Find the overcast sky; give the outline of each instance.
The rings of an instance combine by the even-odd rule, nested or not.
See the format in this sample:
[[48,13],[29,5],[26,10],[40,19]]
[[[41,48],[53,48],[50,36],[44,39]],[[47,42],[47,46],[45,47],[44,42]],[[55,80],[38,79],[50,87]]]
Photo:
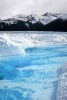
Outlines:
[[31,14],[36,14],[41,15],[47,12],[58,13],[67,13],[67,0],[0,0],[0,18],[2,19],[10,17],[18,14],[22,14],[26,15]]

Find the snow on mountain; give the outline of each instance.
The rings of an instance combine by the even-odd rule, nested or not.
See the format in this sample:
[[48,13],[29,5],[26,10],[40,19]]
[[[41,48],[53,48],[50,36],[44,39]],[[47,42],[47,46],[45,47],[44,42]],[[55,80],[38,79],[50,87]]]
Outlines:
[[67,14],[63,14],[58,18],[60,19],[67,20]]
[[59,14],[45,13],[47,14],[41,15],[43,16],[38,16],[34,14],[28,15],[29,16],[25,15],[19,14],[15,16],[11,17],[13,18],[9,18],[1,21],[4,22],[8,24],[13,24],[17,22],[19,20],[25,22],[31,22],[33,24],[39,21],[40,22],[45,25],[46,24],[55,19],[59,16],[61,15]]
[[13,17],[14,18],[18,20],[20,20],[26,22],[30,22],[34,24],[35,23],[38,21],[39,21],[39,19],[37,15],[33,14],[26,16],[28,15],[24,15],[20,14]]
[[43,14],[45,15],[40,16],[40,20],[43,25],[44,23],[44,25],[49,23],[61,15],[62,14],[58,14],[48,13]]
[[18,14],[18,15],[11,17],[17,20],[25,21],[26,22],[28,18],[27,15]]
[[61,19],[62,20],[67,20],[67,14],[58,14],[56,15],[58,16],[52,15],[56,17],[55,20]]
[[[50,17],[53,18],[55,16],[56,18],[52,20],[50,19],[51,21],[45,25],[44,25],[44,29],[45,31],[64,31],[64,32],[67,32],[67,14],[58,14],[58,15],[52,15],[53,17]],[[56,16],[57,16],[57,17]]]
[[0,21],[3,22],[7,24],[14,24],[19,20],[14,18],[13,18],[10,18]]
[[32,14],[28,16],[28,21],[34,24],[35,23],[39,21],[39,19],[37,15],[33,14],[32,16]]
[[27,30],[31,31],[29,30],[34,31],[66,31],[67,29],[66,25],[67,26],[66,24],[67,22],[65,22],[63,25],[63,21],[66,21],[67,20],[67,14],[56,14],[50,13],[46,13],[43,15],[34,15],[36,14],[26,15],[19,14],[15,16],[14,16],[11,18],[5,19],[0,21],[0,30],[4,30],[2,31],[7,30],[19,31],[17,30],[22,31],[20,30],[25,31],[29,31]]
[[[32,15],[32,14],[28,16],[26,15],[19,14],[19,15],[14,16],[11,18],[6,19],[1,21],[1,22],[5,22],[7,24],[17,24],[15,23],[19,20],[25,22],[31,22],[33,24],[37,22],[39,20],[37,15]],[[25,24],[28,26],[26,23]]]

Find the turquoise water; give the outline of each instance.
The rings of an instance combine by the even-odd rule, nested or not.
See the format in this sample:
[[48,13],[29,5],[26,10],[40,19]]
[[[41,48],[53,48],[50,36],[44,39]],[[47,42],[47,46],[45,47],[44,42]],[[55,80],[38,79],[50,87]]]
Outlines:
[[16,55],[12,56],[0,57],[0,100],[56,100],[56,96],[58,84],[59,75],[60,75],[62,71],[61,70],[64,63],[66,63],[67,59],[67,45],[51,45],[53,46],[38,47],[34,47],[26,48],[25,51],[25,55]]

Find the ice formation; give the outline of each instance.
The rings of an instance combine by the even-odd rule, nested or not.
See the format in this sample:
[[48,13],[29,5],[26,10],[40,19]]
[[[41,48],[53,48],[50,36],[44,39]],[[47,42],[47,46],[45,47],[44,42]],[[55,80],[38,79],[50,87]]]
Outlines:
[[4,56],[7,55],[5,56],[10,55],[23,54],[24,55],[25,54],[25,50],[24,49],[20,47],[20,45],[10,39],[10,37],[4,33],[4,35],[0,35],[0,56]]
[[57,93],[57,100],[67,100],[67,63],[65,63],[62,67],[62,73],[59,78],[58,88]]
[[45,46],[55,44],[59,44],[57,45],[62,44],[67,44],[67,35],[65,34],[60,33],[62,34],[51,34],[51,32],[47,34],[47,33],[46,31],[45,35],[43,31],[42,34],[38,34],[38,32],[35,32],[35,35],[34,32],[30,32],[32,33],[30,35],[27,31],[27,33],[21,32],[23,33],[18,32],[20,33],[15,34],[17,33],[12,34],[14,33],[5,34],[7,33],[5,33],[0,35],[0,56],[4,56],[8,54],[9,55],[21,54],[25,54],[25,49],[29,47],[34,47],[38,46],[36,47],[41,46]]

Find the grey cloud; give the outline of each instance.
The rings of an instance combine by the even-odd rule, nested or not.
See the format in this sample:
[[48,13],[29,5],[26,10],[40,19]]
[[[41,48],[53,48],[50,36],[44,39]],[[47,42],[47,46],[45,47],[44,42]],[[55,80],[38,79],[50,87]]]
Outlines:
[[1,19],[13,16],[17,14],[21,14],[19,13],[27,15],[28,14],[33,14],[31,13],[36,14],[40,14],[38,15],[43,14],[46,12],[61,13],[67,13],[67,0],[0,0],[0,18],[3,18]]

